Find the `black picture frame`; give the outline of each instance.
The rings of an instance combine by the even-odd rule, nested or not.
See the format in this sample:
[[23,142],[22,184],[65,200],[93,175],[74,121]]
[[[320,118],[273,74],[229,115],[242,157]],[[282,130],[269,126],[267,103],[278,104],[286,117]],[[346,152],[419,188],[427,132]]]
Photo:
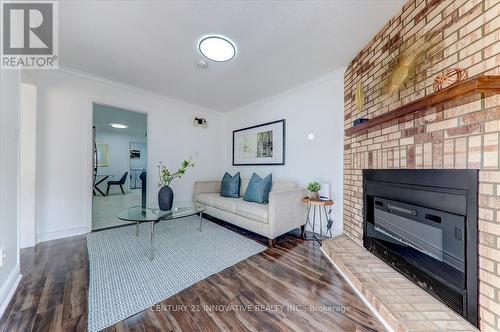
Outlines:
[[[281,165],[285,165],[286,149],[286,119],[278,120],[257,125],[239,129],[233,131],[232,140],[232,166],[260,166]],[[259,163],[235,163],[235,135],[240,132],[270,125],[276,124],[278,123],[282,123],[282,157],[280,162],[275,162],[271,163],[267,162]]]

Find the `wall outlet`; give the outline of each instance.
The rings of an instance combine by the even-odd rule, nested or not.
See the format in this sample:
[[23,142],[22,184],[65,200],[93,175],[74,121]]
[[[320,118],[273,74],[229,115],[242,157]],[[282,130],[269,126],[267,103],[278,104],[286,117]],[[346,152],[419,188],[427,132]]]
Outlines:
[[0,247],[0,267],[3,267],[4,263],[6,259],[6,254],[5,249],[4,247]]

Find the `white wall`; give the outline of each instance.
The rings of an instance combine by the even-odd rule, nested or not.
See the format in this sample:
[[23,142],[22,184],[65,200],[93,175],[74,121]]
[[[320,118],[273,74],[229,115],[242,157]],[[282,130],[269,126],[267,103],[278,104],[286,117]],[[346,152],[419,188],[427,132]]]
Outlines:
[[[334,221],[334,230],[337,234],[342,232],[343,159],[343,75],[346,68],[342,68],[332,73],[282,94],[235,110],[227,114],[226,118],[225,143],[225,161],[226,169],[232,174],[240,170],[243,177],[249,177],[255,170],[261,177],[273,172],[273,180],[293,180],[305,187],[308,182],[315,181],[330,184],[331,197],[338,203],[334,208],[332,214]],[[232,131],[237,129],[286,118],[286,166],[232,166]],[[308,133],[314,133],[315,140],[308,140]]]
[[19,263],[18,198],[19,178],[18,174],[19,166],[19,144],[18,140],[20,97],[20,72],[11,70],[0,70],[0,247],[5,254],[5,259],[0,269],[0,316],[2,315],[20,279]]
[[[84,233],[91,229],[92,139],[92,102],[148,113],[148,202],[156,205],[157,185],[156,164],[161,160],[175,169],[185,157],[192,156],[196,165],[195,169],[189,169],[187,175],[173,184],[173,189],[178,200],[192,200],[193,181],[219,179],[225,169],[232,172],[239,170],[245,176],[250,176],[254,169],[263,176],[272,171],[275,180],[286,179],[295,180],[304,186],[312,180],[330,183],[333,199],[342,202],[343,100],[343,69],[320,79],[283,94],[228,113],[223,113],[183,103],[141,90],[66,70],[33,72],[25,79],[38,85],[37,171],[37,194],[36,222],[37,242]],[[282,118],[287,120],[286,166],[231,167],[231,152],[232,130]],[[335,231],[341,230],[342,203],[334,208]],[[194,116],[202,116],[208,120],[208,128],[193,127],[192,123]],[[306,138],[309,133],[315,134],[315,140],[311,141]]]
[[19,207],[20,248],[31,247],[35,245],[36,239],[35,228],[36,206],[36,125],[37,103],[37,90],[36,86],[29,84],[21,84],[20,138],[20,177],[19,182],[20,186],[19,191]]
[[[113,178],[107,180],[119,181],[124,172],[129,172],[124,188],[127,192],[129,188],[130,164],[130,143],[146,143],[146,137],[144,136],[121,134],[120,133],[104,132],[97,131],[96,136],[96,142],[99,143],[108,144],[108,156],[109,162],[108,167],[98,167],[98,174],[102,174],[113,175]],[[111,193],[117,193],[121,192],[118,186],[112,186],[110,190]],[[99,187],[102,191],[106,191],[106,185],[107,181],[104,181]],[[156,173],[154,173],[152,181],[156,177]]]
[[[191,154],[197,167],[188,170],[187,175],[172,184],[176,200],[192,200],[193,181],[218,178],[223,167],[223,159],[219,148],[222,144],[223,134],[223,119],[221,113],[203,108],[185,104],[154,94],[122,85],[71,72],[46,70],[33,73],[33,81],[37,82],[39,99],[38,107],[37,196],[37,240],[41,241],[89,232],[91,226],[92,140],[92,102],[148,113],[148,171],[150,180],[148,184],[148,202],[156,203],[157,188],[156,165],[161,160],[170,166],[177,167],[183,159]],[[210,126],[206,129],[192,126],[194,116],[205,116]]]

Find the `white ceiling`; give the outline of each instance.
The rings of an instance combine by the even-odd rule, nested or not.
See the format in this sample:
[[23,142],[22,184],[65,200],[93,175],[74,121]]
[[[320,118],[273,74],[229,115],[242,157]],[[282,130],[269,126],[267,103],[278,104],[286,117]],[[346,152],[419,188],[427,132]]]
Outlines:
[[[93,108],[93,124],[96,128],[96,132],[105,132],[138,137],[143,138],[147,132],[147,114],[142,113],[94,103]],[[129,127],[124,129],[114,128],[109,125],[112,123],[127,125]]]
[[[274,95],[345,66],[401,7],[404,0],[332,1],[71,1],[60,1],[60,65],[108,79],[128,84],[190,103],[218,110],[225,111]],[[208,69],[201,70],[195,65],[195,61],[202,58],[197,49],[197,41],[206,34],[222,34],[236,42],[238,50],[236,58],[228,63],[216,63],[208,61]]]

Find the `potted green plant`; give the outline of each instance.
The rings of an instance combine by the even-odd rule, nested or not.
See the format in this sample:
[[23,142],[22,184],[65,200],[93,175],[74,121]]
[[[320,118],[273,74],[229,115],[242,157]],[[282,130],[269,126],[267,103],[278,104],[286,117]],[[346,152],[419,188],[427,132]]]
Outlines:
[[159,177],[159,181],[158,186],[161,187],[158,194],[158,202],[160,210],[167,211],[171,209],[172,207],[174,196],[173,190],[171,189],[170,185],[173,180],[177,178],[181,178],[185,173],[188,167],[194,167],[194,163],[192,163],[191,156],[188,160],[184,160],[178,170],[174,172],[170,170],[160,161],[158,167]]
[[312,199],[319,199],[319,192],[321,188],[321,187],[320,183],[316,182],[313,182],[309,183],[307,188],[309,192],[309,198]]

